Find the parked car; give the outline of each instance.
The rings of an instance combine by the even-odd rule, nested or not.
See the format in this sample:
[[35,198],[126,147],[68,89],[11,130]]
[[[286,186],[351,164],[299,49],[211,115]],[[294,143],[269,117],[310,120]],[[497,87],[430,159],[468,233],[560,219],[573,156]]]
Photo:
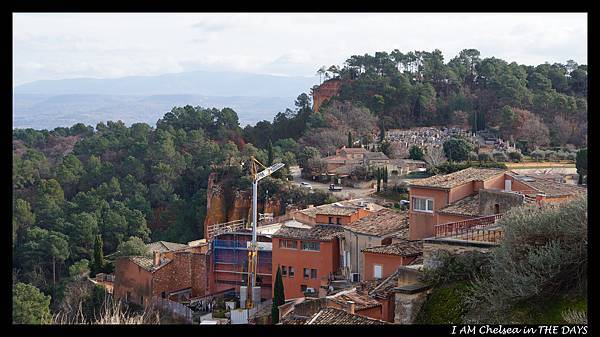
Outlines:
[[312,185],[306,182],[301,182],[300,186],[301,184],[301,186],[312,190]]
[[337,186],[334,184],[330,184],[329,186],[329,190],[332,191],[342,191],[342,186]]

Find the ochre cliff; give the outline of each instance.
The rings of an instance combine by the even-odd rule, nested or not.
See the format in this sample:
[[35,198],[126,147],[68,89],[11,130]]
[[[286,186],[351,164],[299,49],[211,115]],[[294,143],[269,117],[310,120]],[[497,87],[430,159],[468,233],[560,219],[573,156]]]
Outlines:
[[317,112],[322,104],[327,100],[336,95],[339,91],[341,87],[342,81],[338,79],[331,79],[326,81],[317,87],[312,90],[313,102],[313,111]]

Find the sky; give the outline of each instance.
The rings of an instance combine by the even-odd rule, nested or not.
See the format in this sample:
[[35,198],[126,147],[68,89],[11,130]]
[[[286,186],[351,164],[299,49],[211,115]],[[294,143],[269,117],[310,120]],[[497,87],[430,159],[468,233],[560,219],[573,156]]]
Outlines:
[[253,73],[313,77],[320,66],[341,65],[352,55],[398,49],[402,52],[441,49],[447,63],[463,49],[474,48],[480,50],[482,58],[494,56],[510,62],[531,65],[560,62],[565,63],[569,58],[580,64],[587,64],[587,13],[495,14],[417,13],[144,13],[13,13],[13,86],[37,80],[86,77],[105,78],[185,72],[195,70],[248,72]]

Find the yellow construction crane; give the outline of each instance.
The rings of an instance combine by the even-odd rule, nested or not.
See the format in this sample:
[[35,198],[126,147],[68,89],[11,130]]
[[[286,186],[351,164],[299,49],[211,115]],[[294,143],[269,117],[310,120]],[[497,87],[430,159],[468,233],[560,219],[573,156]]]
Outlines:
[[[252,241],[248,248],[248,282],[247,284],[249,288],[247,292],[248,296],[246,303],[246,308],[251,309],[256,299],[252,298],[253,294],[252,293],[256,283],[257,270],[258,266],[257,243],[257,193],[258,195],[257,189],[258,181],[272,174],[276,171],[284,167],[284,163],[277,163],[267,167],[261,163],[251,155],[250,171],[252,179]],[[257,170],[257,165],[261,166],[265,170],[258,172]]]

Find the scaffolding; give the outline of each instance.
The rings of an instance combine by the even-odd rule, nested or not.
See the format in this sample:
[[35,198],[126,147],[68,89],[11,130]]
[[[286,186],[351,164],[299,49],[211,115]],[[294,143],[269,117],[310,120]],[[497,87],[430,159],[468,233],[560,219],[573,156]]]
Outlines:
[[[246,285],[248,277],[248,258],[249,244],[252,240],[252,233],[229,232],[216,237],[212,241],[212,253],[215,277],[215,282],[222,285],[235,286],[239,295],[239,286]],[[258,249],[258,255],[257,276],[261,286],[269,288],[272,286],[272,252],[268,247],[265,249]]]

